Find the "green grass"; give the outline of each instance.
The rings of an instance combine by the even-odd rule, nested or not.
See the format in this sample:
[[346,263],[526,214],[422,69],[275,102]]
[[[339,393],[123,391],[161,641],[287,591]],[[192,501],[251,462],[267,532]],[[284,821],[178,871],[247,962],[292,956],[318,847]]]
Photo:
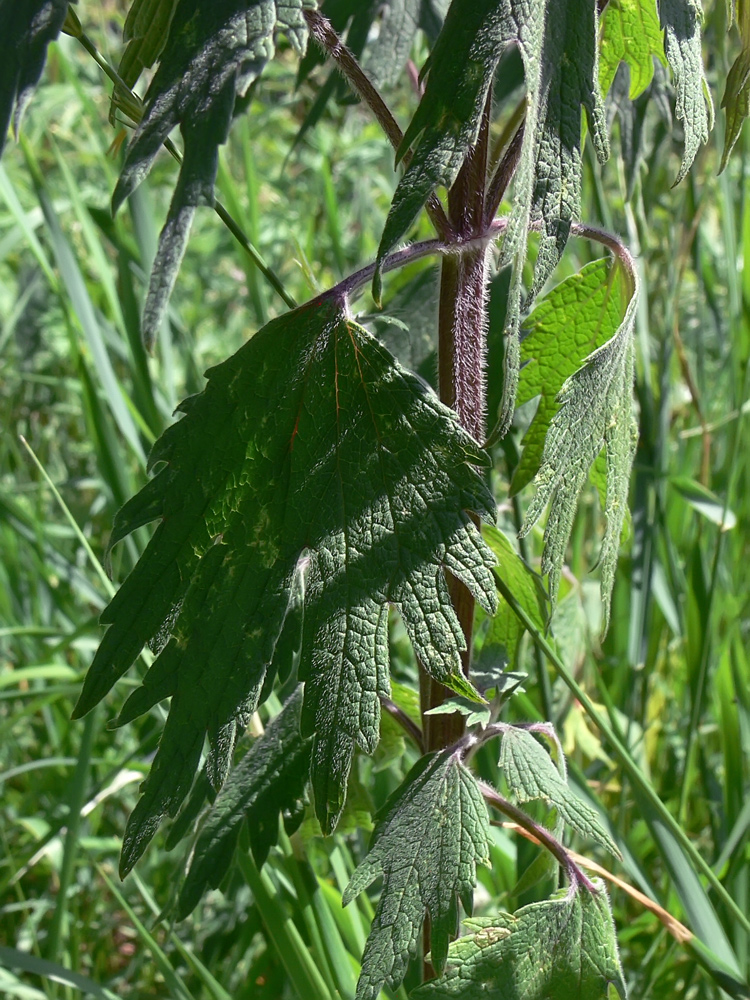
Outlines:
[[[23,143],[6,151],[0,178],[0,745],[0,992],[19,997],[105,996],[276,1000],[285,996],[350,997],[373,908],[365,895],[342,911],[340,895],[365,845],[367,834],[348,832],[329,842],[284,838],[260,876],[247,862],[179,926],[161,914],[174,896],[185,853],[158,840],[128,882],[115,881],[119,838],[159,735],[164,713],[157,709],[124,730],[108,731],[120,693],[80,724],[69,717],[99,634],[96,618],[107,600],[108,582],[99,570],[114,511],[144,480],[145,456],[180,398],[201,388],[204,369],[227,356],[284,304],[213,212],[201,209],[155,358],[145,356],[137,329],[144,284],[176,167],[167,155],[114,221],[107,208],[117,171],[102,74],[70,38],[61,40],[25,122]],[[716,179],[722,139],[718,129],[687,182],[672,191],[679,151],[652,108],[645,157],[629,207],[622,197],[630,179],[616,137],[612,161],[601,170],[587,161],[587,219],[618,230],[638,254],[645,294],[638,322],[640,442],[632,488],[632,529],[621,558],[609,636],[600,644],[595,562],[600,519],[593,493],[581,506],[549,652],[529,642],[523,654],[530,681],[508,709],[510,719],[553,715],[577,781],[594,789],[625,857],[616,872],[687,924],[699,939],[686,948],[626,892],[611,890],[625,970],[633,998],[713,998],[748,974],[748,928],[739,916],[750,914],[750,663],[746,647],[750,620],[750,476],[747,423],[750,293],[750,138],[744,134],[725,174]],[[280,60],[224,151],[217,193],[230,214],[297,302],[373,258],[395,179],[390,152],[361,108],[335,109],[287,156],[310,103],[309,92],[292,92],[293,62]],[[491,871],[482,872],[477,910],[533,897],[534,850],[498,828]],[[361,760],[362,808],[395,787],[395,775]],[[114,553],[113,578],[122,579],[148,537],[143,532]],[[402,634],[393,624],[394,670],[405,678],[412,667]],[[561,274],[591,259],[592,247],[571,244]],[[657,792],[673,822],[661,818],[642,782]],[[712,888],[691,851],[695,850],[722,888]],[[717,45],[712,81],[727,70]],[[531,536],[528,558],[539,558],[540,537]],[[605,726],[598,728],[586,711],[587,698]],[[104,52],[112,43],[103,25],[97,40]],[[701,500],[693,483],[702,484],[716,499]],[[483,755],[478,764],[491,776],[495,762]],[[603,734],[612,730],[625,754]],[[23,447],[27,439],[43,473]],[[722,26],[708,22],[709,41]],[[581,689],[572,695],[565,674]]]

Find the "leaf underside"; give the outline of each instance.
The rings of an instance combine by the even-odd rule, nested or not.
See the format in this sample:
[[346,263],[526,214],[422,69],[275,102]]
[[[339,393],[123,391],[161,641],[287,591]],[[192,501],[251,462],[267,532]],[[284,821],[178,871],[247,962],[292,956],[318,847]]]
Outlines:
[[415,956],[426,909],[431,917],[432,962],[438,971],[444,967],[450,937],[456,932],[458,919],[457,896],[469,914],[471,910],[477,863],[487,864],[489,821],[484,801],[472,773],[464,767],[457,755],[448,750],[421,758],[383,809],[366,858],[355,871],[342,899],[345,906],[381,875],[384,885],[363,956],[355,1000],[375,1000],[386,983],[396,990],[404,978],[410,957]]
[[660,0],[659,9],[661,24],[665,33],[665,51],[668,63],[674,75],[676,91],[676,115],[684,124],[684,154],[675,185],[686,176],[701,144],[707,142],[709,131],[713,126],[713,107],[703,68],[700,27],[702,16],[699,0]]
[[243,96],[274,54],[276,33],[283,31],[297,51],[304,52],[308,34],[302,10],[313,5],[313,0],[216,0],[208,4],[198,0],[183,0],[176,8],[157,71],[147,91],[145,112],[133,136],[112,201],[115,211],[144,179],[170,132],[180,125],[184,146],[183,161],[154,261],[142,323],[143,339],[151,345],[161,324],[184,253],[196,207],[212,203],[218,163],[218,147],[227,140],[237,95]]
[[581,890],[572,897],[564,897],[531,904],[509,914],[465,921],[470,933],[451,944],[448,956],[448,969],[443,977],[429,981],[411,994],[414,1000],[588,1000],[606,1000],[612,987],[625,1000],[627,991],[620,963],[609,902],[603,882],[596,880],[597,894]]
[[181,920],[192,911],[207,887],[217,888],[228,870],[243,824],[247,824],[251,848],[257,865],[261,868],[277,839],[279,814],[286,811],[296,813],[308,780],[312,739],[301,738],[300,731],[302,689],[298,688],[261,736],[254,742],[237,767],[233,769],[212,806],[202,826],[178,903],[178,915]]
[[66,0],[0,0],[0,36],[3,46],[3,58],[0,67],[0,155],[3,150],[11,120],[17,137],[23,113],[40,78],[45,62],[48,44],[57,37],[65,19],[68,7]]
[[117,723],[124,724],[171,695],[172,701],[160,746],[125,835],[122,864],[129,871],[165,815],[174,815],[189,790],[207,737],[214,784],[226,776],[236,731],[272,681],[274,650],[298,579],[305,586],[299,677],[306,682],[302,726],[304,735],[314,734],[311,773],[317,813],[324,831],[332,831],[341,810],[355,744],[372,753],[379,737],[379,696],[388,694],[388,605],[397,607],[420,661],[437,680],[470,697],[478,697],[461,673],[462,633],[449,597],[443,568],[462,580],[489,611],[496,601],[491,568],[495,560],[466,511],[494,517],[494,501],[473,465],[486,463],[487,457],[422,381],[407,372],[333,300],[323,298],[272,321],[231,358],[209,372],[205,391],[181,403],[182,419],[163,434],[149,456],[158,473],[116,516],[111,546],[143,523],[160,522],[143,556],[101,617],[109,625],[89,673],[75,714],[80,716],[99,702],[154,635],[163,633],[159,655],[123,708]]

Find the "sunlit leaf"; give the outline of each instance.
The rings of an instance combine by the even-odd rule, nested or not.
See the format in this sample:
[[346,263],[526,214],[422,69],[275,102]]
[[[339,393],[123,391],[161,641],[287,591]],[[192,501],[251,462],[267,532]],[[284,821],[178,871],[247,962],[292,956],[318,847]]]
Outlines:
[[600,53],[599,80],[603,95],[608,92],[621,60],[628,65],[630,73],[629,98],[634,100],[645,91],[651,82],[654,72],[654,57],[666,65],[662,34],[655,0],[610,0],[604,11]]
[[[635,451],[637,428],[633,408],[634,355],[633,330],[638,295],[636,270],[606,277],[599,262],[558,286],[539,307],[538,323],[532,335],[540,337],[535,349],[546,364],[529,373],[528,393],[541,392],[539,431],[530,428],[531,454],[524,477],[534,468],[545,425],[541,462],[533,480],[538,490],[528,506],[522,533],[527,534],[549,504],[541,571],[548,573],[551,600],[556,598],[565,551],[572,527],[579,496],[602,449],[606,454],[605,530],[600,551],[601,585],[606,627],[617,556],[627,505],[630,472]],[[577,364],[588,346],[609,334],[609,339],[590,353],[581,367],[568,376],[555,397],[557,357],[562,368]],[[558,336],[568,343],[569,358],[565,361],[556,341]],[[612,332],[619,311],[619,324]]]

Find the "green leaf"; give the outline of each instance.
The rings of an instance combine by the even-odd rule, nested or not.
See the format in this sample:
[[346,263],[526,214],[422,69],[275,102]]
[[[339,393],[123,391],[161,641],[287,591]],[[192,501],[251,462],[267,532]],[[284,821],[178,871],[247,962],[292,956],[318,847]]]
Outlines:
[[723,150],[719,173],[724,170],[730,154],[739,136],[744,120],[750,113],[750,4],[745,0],[740,0],[737,5],[736,17],[742,42],[742,49],[731,68],[728,74],[721,107],[726,109],[727,120]]
[[118,68],[118,74],[131,89],[140,77],[144,69],[150,68],[163,52],[167,42],[173,17],[179,0],[135,0],[128,13],[123,30],[123,39],[127,44]]
[[419,24],[423,0],[391,0],[382,7],[378,35],[368,48],[364,68],[374,86],[379,89],[391,86],[397,81],[409,57]]
[[732,510],[728,508],[723,500],[697,481],[681,476],[673,476],[668,479],[670,483],[690,506],[724,531],[732,530],[737,524],[737,516]]
[[66,0],[0,0],[0,36],[3,48],[3,57],[0,69],[0,155],[4,146],[12,118],[14,132],[17,136],[23,113],[41,76],[44,66],[48,44],[57,37],[65,19],[68,7]]
[[684,127],[684,155],[675,185],[682,180],[691,166],[700,145],[708,141],[708,134],[713,125],[714,113],[712,100],[703,69],[700,26],[702,12],[699,0],[660,0],[659,6],[660,20],[665,32],[665,53],[675,78],[676,94],[676,113]]
[[513,915],[501,913],[496,916],[465,921],[470,933],[450,945],[448,958],[449,968],[443,977],[428,982],[412,993],[414,1000],[549,1000],[599,1000],[610,997],[612,986],[624,1000],[627,992],[621,968],[609,902],[603,882],[597,880],[597,894],[585,891],[531,904],[520,909]]
[[235,724],[253,710],[272,679],[274,649],[301,574],[305,586],[299,677],[306,682],[302,727],[305,736],[315,733],[311,774],[320,824],[329,833],[340,813],[355,743],[372,753],[378,741],[380,695],[388,695],[388,604],[397,607],[419,659],[436,679],[468,697],[479,697],[461,673],[460,653],[465,642],[446,587],[444,568],[463,581],[487,609],[494,610],[493,557],[466,511],[494,517],[494,500],[474,468],[488,458],[423,382],[403,369],[374,338],[348,318],[342,303],[323,297],[269,323],[229,360],[209,372],[206,390],[180,404],[184,417],[156,441],[149,462],[160,471],[116,516],[111,546],[142,524],[161,520],[144,554],[101,617],[109,626],[87,677],[75,714],[82,715],[102,698],[154,635],[164,630],[168,639],[139,687],[130,695],[117,722],[123,724],[171,695],[170,712],[155,760],[127,829],[121,865],[126,872],[139,857],[163,816],[174,815],[189,789],[207,736],[215,762],[211,772],[220,780],[232,755]]
[[490,722],[491,710],[489,705],[479,706],[475,702],[460,696],[454,696],[448,698],[439,705],[427,711],[424,715],[434,715],[459,713],[466,717],[466,726],[470,727],[478,723],[485,726]]
[[[513,593],[541,633],[546,631],[548,620],[547,597],[539,577],[524,561],[504,534],[490,524],[482,527],[483,537],[497,558],[495,572]],[[477,660],[479,670],[485,670],[491,661],[499,661],[506,665],[514,665],[517,645],[526,629],[505,600],[498,594],[498,608],[491,621]]]
[[433,963],[437,970],[443,970],[450,936],[456,931],[458,917],[457,894],[469,914],[471,910],[477,863],[488,864],[489,819],[484,801],[473,776],[462,764],[459,755],[448,750],[418,760],[396,793],[385,804],[367,856],[354,873],[342,899],[345,906],[382,874],[383,888],[363,956],[356,1000],[375,1000],[385,983],[396,989],[403,980],[410,957],[415,956],[426,909],[430,914]]
[[[560,817],[581,836],[595,841],[619,859],[620,853],[594,810],[571,791],[564,776],[565,764],[563,755],[551,726],[537,724],[528,728],[503,726],[499,763],[509,787],[519,802],[542,800],[551,808],[556,809]],[[558,748],[562,774],[547,752],[531,733],[536,732],[554,740]]]
[[654,57],[666,66],[666,59],[656,3],[656,0],[610,0],[604,12],[600,50],[599,81],[602,93],[606,96],[621,61],[627,62],[630,72],[629,98],[634,100],[647,89],[654,75]]
[[262,867],[270,849],[277,842],[279,813],[288,810],[296,810],[308,780],[312,739],[300,737],[302,689],[298,688],[261,736],[256,739],[237,767],[231,772],[204,822],[178,902],[178,915],[181,920],[192,911],[207,887],[218,887],[229,868],[243,824],[247,824],[252,852],[258,868]]
[[526,256],[528,231],[533,227],[539,228],[540,238],[529,301],[536,296],[560,259],[569,235],[571,223],[580,217],[582,173],[582,107],[586,109],[589,128],[598,159],[604,163],[610,152],[598,77],[598,6],[595,0],[550,0],[524,5],[529,11],[526,29],[519,41],[527,85],[527,105],[523,143],[515,179],[514,205],[503,247],[503,260],[513,262],[513,273],[509,292],[506,322],[505,386],[500,420],[501,428],[508,429],[513,415],[520,363],[518,338],[522,297],[522,268]]
[[[548,574],[551,601],[556,599],[563,561],[575,514],[578,498],[602,449],[606,449],[606,501],[604,511],[606,525],[600,551],[601,587],[606,629],[618,549],[627,508],[629,479],[637,438],[637,425],[633,411],[634,352],[633,331],[638,294],[637,275],[632,267],[611,285],[600,283],[604,272],[590,264],[576,281],[569,279],[550,294],[551,306],[541,303],[541,321],[532,332],[543,342],[553,329],[566,338],[572,355],[586,351],[586,338],[590,344],[611,331],[617,311],[623,307],[623,293],[630,296],[620,323],[611,338],[593,351],[579,369],[567,378],[556,397],[551,398],[554,360],[565,356],[551,340],[542,356],[546,364],[528,375],[528,399],[541,390],[539,431],[548,424],[539,468],[534,479],[537,491],[527,510],[521,534],[527,534],[549,502],[550,506],[545,532],[542,572]],[[535,430],[530,436],[533,449],[538,449],[540,434]],[[578,309],[588,319],[578,333]],[[537,461],[532,450],[525,475]]]
[[523,451],[511,483],[511,495],[517,495],[534,477],[541,467],[545,440],[551,423],[561,406],[558,396],[566,380],[574,374],[594,351],[609,341],[616,333],[626,312],[629,295],[628,285],[622,268],[607,259],[600,259],[589,264],[554,287],[540,300],[523,324],[524,334],[521,345],[521,369],[517,399],[519,407],[539,396],[538,408],[523,439]]
[[201,204],[212,204],[218,161],[218,148],[227,138],[237,95],[243,96],[274,54],[276,32],[283,31],[298,51],[304,51],[308,35],[302,10],[314,5],[314,0],[214,0],[210,5],[197,0],[182,0],[174,14],[169,35],[156,73],[147,91],[145,113],[133,136],[113,198],[114,212],[147,175],[161,146],[179,124],[184,142],[183,161],[154,261],[142,323],[143,338],[150,346],[162,321],[185,249],[195,210]]

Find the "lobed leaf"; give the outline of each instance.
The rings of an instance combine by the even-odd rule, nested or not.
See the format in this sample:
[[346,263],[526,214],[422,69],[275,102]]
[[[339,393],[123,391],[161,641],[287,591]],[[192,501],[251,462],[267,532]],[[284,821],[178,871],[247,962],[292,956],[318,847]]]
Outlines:
[[599,81],[602,93],[606,95],[613,81],[620,62],[626,62],[630,71],[629,98],[633,101],[644,92],[650,84],[654,74],[654,57],[666,66],[666,60],[656,0],[610,0],[604,11],[600,48]]
[[598,879],[596,894],[580,891],[573,896],[562,896],[523,907],[515,913],[465,921],[470,933],[451,944],[448,956],[449,968],[442,977],[427,982],[412,993],[414,1000],[549,1000],[604,1000],[612,996],[612,988],[625,1000],[627,991],[620,963],[611,911],[604,884]]
[[560,817],[572,828],[583,837],[595,841],[616,857],[622,856],[594,810],[571,791],[564,776],[555,765],[549,754],[529,730],[518,727],[506,726],[503,730],[499,762],[507,783],[519,802],[542,800],[551,808],[556,809]]
[[[527,510],[521,534],[527,534],[549,502],[541,572],[549,574],[550,598],[555,602],[567,543],[572,529],[578,498],[602,449],[606,451],[606,499],[604,510],[606,525],[599,556],[605,630],[609,619],[609,608],[619,543],[626,514],[630,472],[637,442],[637,425],[633,411],[634,352],[633,331],[638,294],[637,274],[631,265],[624,285],[609,291],[604,284],[595,289],[589,284],[596,281],[597,269],[589,265],[582,278],[552,291],[552,308],[544,307],[541,318],[554,331],[567,322],[569,331],[576,322],[576,311],[580,301],[591,324],[581,327],[583,344],[577,350],[585,350],[585,337],[600,338],[613,324],[618,298],[622,302],[622,286],[629,292],[629,300],[620,324],[612,337],[589,355],[582,367],[569,376],[552,403],[549,393],[543,398],[540,428],[548,421],[540,465],[534,480],[537,491]],[[567,299],[574,303],[570,314],[565,313]],[[539,431],[531,439],[538,448]],[[529,385],[534,387],[535,377],[531,373]],[[537,330],[544,337],[544,325]],[[536,462],[530,458],[527,469]]]
[[0,0],[0,37],[3,41],[3,59],[0,68],[0,155],[3,149],[12,119],[14,132],[17,136],[22,116],[43,71],[48,44],[57,38],[64,22],[68,8],[68,0]]
[[713,125],[713,105],[703,69],[700,27],[702,12],[699,0],[659,0],[660,21],[665,33],[665,53],[675,78],[676,94],[676,113],[684,127],[684,154],[675,185],[682,180],[691,166],[700,145],[708,141],[708,134]]
[[301,686],[287,701],[281,711],[270,723],[262,736],[256,739],[237,767],[231,772],[204,821],[179,898],[178,915],[181,920],[192,912],[206,888],[219,886],[229,867],[243,824],[247,825],[252,852],[258,867],[262,867],[270,849],[277,842],[279,814],[288,811],[297,813],[308,780],[312,739],[300,736],[300,722],[303,698]]
[[283,31],[298,51],[305,51],[307,30],[302,10],[314,6],[314,0],[214,0],[210,5],[197,0],[183,0],[176,8],[157,71],[147,91],[145,113],[133,136],[113,198],[114,212],[143,180],[166,138],[179,124],[184,142],[183,161],[154,261],[142,323],[143,337],[149,345],[157,335],[185,249],[195,210],[200,204],[211,204],[218,165],[218,147],[227,139],[237,95],[243,96],[274,54],[276,33]]
[[372,753],[379,737],[379,695],[388,695],[388,604],[397,607],[419,659],[436,679],[468,697],[478,697],[460,671],[463,636],[449,597],[443,568],[464,582],[491,613],[496,601],[491,570],[494,560],[467,511],[494,517],[494,500],[473,465],[486,463],[486,456],[429,388],[401,367],[376,340],[349,318],[340,302],[323,297],[269,323],[230,359],[209,372],[205,391],[181,403],[182,419],[162,434],[149,457],[158,474],[117,513],[111,545],[148,521],[161,521],[141,559],[102,615],[107,630],[84,685],[75,715],[89,711],[129,667],[152,636],[163,632],[160,653],[116,720],[122,725],[170,695],[172,700],[161,743],[126,832],[122,862],[124,872],[134,864],[165,815],[174,815],[190,788],[207,735],[215,785],[224,779],[236,730],[273,681],[275,647],[301,575],[305,588],[298,675],[306,682],[302,734],[314,736],[311,773],[318,817],[325,832],[332,830],[341,810],[355,744]]
[[356,869],[342,898],[345,906],[378,877],[383,876],[383,887],[363,956],[355,1000],[375,1000],[385,983],[397,990],[404,977],[410,957],[415,956],[426,910],[431,917],[432,963],[441,972],[448,952],[449,937],[456,931],[458,916],[457,895],[467,912],[471,911],[477,863],[488,864],[489,819],[483,797],[471,773],[464,767],[458,754],[448,750],[421,758],[383,809],[366,858]]

